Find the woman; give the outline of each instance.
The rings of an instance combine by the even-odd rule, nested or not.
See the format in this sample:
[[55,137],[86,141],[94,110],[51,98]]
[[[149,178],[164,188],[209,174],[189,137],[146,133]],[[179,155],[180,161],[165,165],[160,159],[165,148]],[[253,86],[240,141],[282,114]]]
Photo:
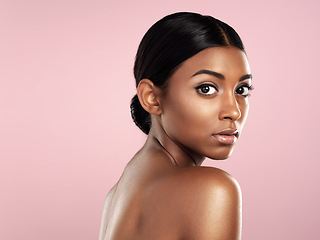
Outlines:
[[225,159],[230,156],[239,137],[247,116],[249,106],[248,97],[252,88],[250,70],[243,44],[239,36],[229,25],[209,16],[186,12],[172,14],[161,19],[150,28],[141,41],[136,57],[134,68],[137,90],[137,95],[132,99],[131,112],[135,123],[148,136],[145,144],[129,162],[117,184],[110,190],[105,203],[100,232],[100,240],[118,240],[141,239],[152,240],[205,239],[232,240],[241,238],[241,193],[238,183],[228,173],[216,168],[200,166],[206,157],[213,159]]

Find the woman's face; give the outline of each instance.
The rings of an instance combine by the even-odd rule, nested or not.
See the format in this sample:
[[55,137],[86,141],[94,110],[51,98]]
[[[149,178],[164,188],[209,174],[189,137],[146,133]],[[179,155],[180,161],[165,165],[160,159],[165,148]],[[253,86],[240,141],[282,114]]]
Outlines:
[[[169,79],[169,83],[161,99],[162,108],[161,121],[163,127],[168,136],[178,145],[194,157],[201,157],[205,156],[214,159],[225,159],[229,157],[240,135],[247,116],[249,105],[248,94],[251,84],[251,79],[250,68],[245,53],[234,47],[212,47],[204,50],[185,61],[174,73]],[[220,131],[228,131],[219,134]]]

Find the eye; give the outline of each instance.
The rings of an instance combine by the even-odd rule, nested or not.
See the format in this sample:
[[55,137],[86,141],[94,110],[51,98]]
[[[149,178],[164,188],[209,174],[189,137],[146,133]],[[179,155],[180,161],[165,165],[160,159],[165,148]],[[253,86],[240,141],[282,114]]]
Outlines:
[[249,91],[252,90],[253,90],[253,86],[243,85],[241,86],[236,89],[236,93],[241,95],[245,97],[250,96]]
[[197,87],[196,88],[197,92],[203,95],[211,95],[215,93],[216,91],[217,93],[217,91],[216,87],[210,84],[203,84]]

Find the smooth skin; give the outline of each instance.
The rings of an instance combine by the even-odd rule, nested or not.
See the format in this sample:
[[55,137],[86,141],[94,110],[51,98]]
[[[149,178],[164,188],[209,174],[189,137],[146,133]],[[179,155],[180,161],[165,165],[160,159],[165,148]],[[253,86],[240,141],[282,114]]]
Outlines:
[[106,200],[103,213],[99,240],[196,240],[236,240],[241,239],[241,191],[239,185],[233,177],[220,169],[200,166],[206,157],[213,159],[225,159],[230,156],[237,141],[232,144],[223,144],[212,136],[221,130],[237,128],[239,137],[247,116],[249,107],[248,96],[248,90],[251,83],[250,69],[245,53],[234,47],[212,47],[204,50],[185,61],[181,65],[168,80],[168,86],[164,89],[157,88],[149,79],[143,79],[138,86],[137,93],[143,108],[151,114],[152,126],[145,144],[127,165],[121,177],[118,182],[109,193]]

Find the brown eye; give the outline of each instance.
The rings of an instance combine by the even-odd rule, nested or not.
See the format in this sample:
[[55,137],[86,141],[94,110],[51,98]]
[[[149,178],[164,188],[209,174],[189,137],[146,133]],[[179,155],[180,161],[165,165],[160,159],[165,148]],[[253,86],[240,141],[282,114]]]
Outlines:
[[203,84],[201,85],[196,88],[197,92],[203,95],[210,95],[214,94],[217,90],[213,85],[209,84]]
[[236,89],[236,93],[246,97],[247,96],[249,95],[250,86],[247,86],[243,85]]

